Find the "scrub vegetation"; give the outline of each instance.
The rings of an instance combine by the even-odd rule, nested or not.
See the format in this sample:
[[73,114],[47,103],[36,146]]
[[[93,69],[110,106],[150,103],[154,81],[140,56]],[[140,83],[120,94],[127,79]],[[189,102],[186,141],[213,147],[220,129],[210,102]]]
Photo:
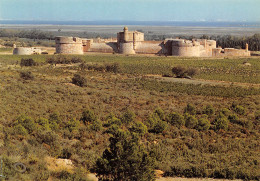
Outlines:
[[[38,55],[26,56],[0,55],[0,154],[3,161],[3,175],[10,180],[82,180],[88,180],[87,173],[97,173],[100,179],[107,180],[154,180],[154,169],[165,171],[163,176],[182,177],[203,177],[252,180],[260,180],[260,164],[259,150],[260,124],[260,90],[257,85],[260,81],[260,67],[259,58],[214,59],[164,57],[106,55],[84,55],[80,56]],[[172,71],[174,67],[183,67],[183,70],[199,70],[191,79],[201,79],[219,81],[227,81],[248,84],[248,88],[236,85],[222,86],[186,84],[147,78],[147,74],[169,75],[174,76]],[[56,170],[50,166],[50,158],[71,160],[74,166],[69,169],[65,167]],[[17,161],[26,165],[26,172],[16,171],[13,166]],[[244,66],[244,61],[249,62],[252,66]]]

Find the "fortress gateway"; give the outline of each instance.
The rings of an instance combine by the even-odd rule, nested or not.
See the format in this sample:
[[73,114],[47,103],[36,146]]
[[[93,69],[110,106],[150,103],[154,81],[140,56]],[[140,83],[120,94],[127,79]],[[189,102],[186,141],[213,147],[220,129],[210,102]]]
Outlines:
[[128,54],[149,54],[170,55],[175,56],[198,57],[213,57],[236,56],[250,56],[250,51],[248,51],[248,45],[246,45],[246,49],[242,49],[226,48],[224,49],[216,47],[216,40],[210,40],[200,39],[189,41],[191,40],[177,39],[167,39],[163,41],[144,41],[144,33],[136,31],[128,31],[128,27],[125,27],[123,32],[117,33],[117,39],[83,39],[76,37],[55,37],[56,47],[56,53],[63,54],[82,54],[85,52],[115,53]]

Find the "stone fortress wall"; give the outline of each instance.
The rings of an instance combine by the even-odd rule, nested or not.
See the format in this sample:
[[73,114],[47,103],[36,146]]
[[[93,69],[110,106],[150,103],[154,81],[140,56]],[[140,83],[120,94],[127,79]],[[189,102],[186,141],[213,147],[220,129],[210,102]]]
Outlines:
[[42,52],[40,48],[32,47],[14,47],[13,51],[13,55],[30,55],[37,54],[41,54]]
[[65,54],[82,54],[85,52],[115,53],[128,54],[149,54],[170,55],[174,56],[197,57],[213,57],[236,56],[250,56],[250,51],[248,51],[248,44],[246,49],[240,49],[226,48],[224,49],[216,47],[216,41],[212,40],[198,39],[191,40],[177,39],[167,39],[163,41],[144,41],[144,33],[136,31],[129,31],[126,26],[122,32],[117,33],[117,39],[83,39],[75,37],[55,37],[56,45],[56,53]]

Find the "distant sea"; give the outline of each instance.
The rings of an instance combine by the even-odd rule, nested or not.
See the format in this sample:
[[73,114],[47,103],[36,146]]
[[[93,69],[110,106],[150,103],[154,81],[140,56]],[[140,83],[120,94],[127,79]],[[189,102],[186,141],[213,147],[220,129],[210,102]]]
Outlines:
[[259,28],[260,26],[260,22],[234,22],[214,21],[46,21],[26,20],[0,20],[0,24],[27,25],[108,25],[106,26],[113,25],[122,25],[153,26],[165,26],[196,27],[255,27]]

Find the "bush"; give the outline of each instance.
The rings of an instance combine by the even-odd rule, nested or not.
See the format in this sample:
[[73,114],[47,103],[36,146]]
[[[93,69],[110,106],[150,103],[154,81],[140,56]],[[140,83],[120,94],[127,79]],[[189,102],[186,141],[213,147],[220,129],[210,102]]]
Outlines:
[[229,115],[228,118],[231,123],[239,124],[240,122],[239,117],[235,114],[231,114],[233,115]]
[[99,131],[102,130],[102,122],[100,120],[96,120],[93,122],[92,123],[90,126],[91,129],[95,131]]
[[95,122],[97,119],[93,111],[91,110],[87,110],[83,111],[81,119],[80,119],[85,125],[91,123]]
[[48,57],[46,60],[47,63],[52,64],[65,64],[80,63],[84,61],[79,57],[75,57],[77,56],[73,57],[61,55],[56,56]]
[[105,67],[106,71],[109,72],[118,73],[119,71],[120,66],[119,65],[118,63],[115,63],[111,64],[106,64]]
[[[31,133],[36,130],[36,125],[33,119],[29,117],[21,115],[21,117],[20,115],[14,123],[14,126],[18,126],[19,124],[23,126],[28,132],[29,133]],[[21,126],[20,128],[22,128]]]
[[184,113],[189,113],[187,114],[195,115],[196,114],[196,110],[195,106],[191,104],[187,104],[187,105],[184,110]]
[[87,82],[86,78],[82,76],[79,74],[74,74],[74,77],[72,79],[72,83],[78,86],[83,87],[87,86]]
[[180,66],[176,66],[178,67],[174,67],[172,68],[172,72],[175,76],[176,74],[176,77],[182,77],[183,76],[185,72],[185,68]]
[[197,127],[198,123],[198,121],[195,117],[195,116],[187,114],[185,114],[185,126],[188,128],[192,129],[196,127]]
[[26,136],[28,133],[28,131],[20,124],[14,126],[14,130],[15,134]]
[[159,107],[154,110],[154,114],[157,114],[161,120],[165,120],[165,118],[164,111],[160,108]]
[[20,64],[21,67],[26,66],[36,66],[37,64],[34,60],[30,58],[28,59],[23,59],[22,57]]
[[131,133],[132,132],[138,133],[140,136],[144,136],[147,132],[147,126],[142,123],[143,122],[137,121],[139,122],[135,122],[130,129]]
[[34,80],[34,75],[29,71],[22,71],[24,72],[20,72],[20,78],[21,78],[25,80]]
[[178,127],[179,129],[180,127],[185,125],[185,121],[183,116],[181,114],[174,112],[173,112],[169,114],[167,118],[167,121],[174,126]]
[[175,76],[176,75],[177,78],[181,78],[192,77],[198,73],[198,70],[194,68],[191,68],[187,69],[183,67],[179,66],[175,67],[172,68],[172,72]]
[[244,113],[246,112],[244,107],[239,105],[235,102],[231,104],[233,105],[231,106],[232,110],[238,114],[242,115],[246,114]]
[[211,116],[215,114],[215,110],[212,105],[208,105],[204,108],[203,113],[204,114],[205,114],[209,116]]
[[75,119],[70,119],[72,120],[67,121],[65,127],[66,128],[71,132],[75,130],[78,130],[80,123],[79,121]]
[[40,118],[35,122],[39,124],[37,125],[39,125],[41,130],[51,130],[50,127],[49,120],[44,118]]
[[227,130],[228,128],[229,121],[224,115],[220,113],[220,115],[218,115],[218,116],[214,121],[213,123],[214,125],[215,130],[221,130],[219,129]]
[[229,109],[225,108],[224,107],[221,111],[221,113],[225,115],[225,116],[229,116],[231,113],[231,111]]
[[111,115],[109,115],[106,119],[107,123],[103,126],[109,127],[110,126],[116,125],[117,126],[122,126],[122,121],[114,116],[112,113]]
[[148,120],[146,120],[146,124],[148,124],[149,130],[149,132],[156,133],[161,133],[165,130],[167,126],[166,122],[161,120],[159,116],[157,114],[153,114],[149,116]]
[[134,122],[135,116],[135,114],[131,111],[127,109],[123,114],[121,118],[122,123],[129,125],[130,123]]
[[210,121],[208,119],[204,118],[200,118],[198,121],[197,130],[202,131],[207,131],[210,127]]

